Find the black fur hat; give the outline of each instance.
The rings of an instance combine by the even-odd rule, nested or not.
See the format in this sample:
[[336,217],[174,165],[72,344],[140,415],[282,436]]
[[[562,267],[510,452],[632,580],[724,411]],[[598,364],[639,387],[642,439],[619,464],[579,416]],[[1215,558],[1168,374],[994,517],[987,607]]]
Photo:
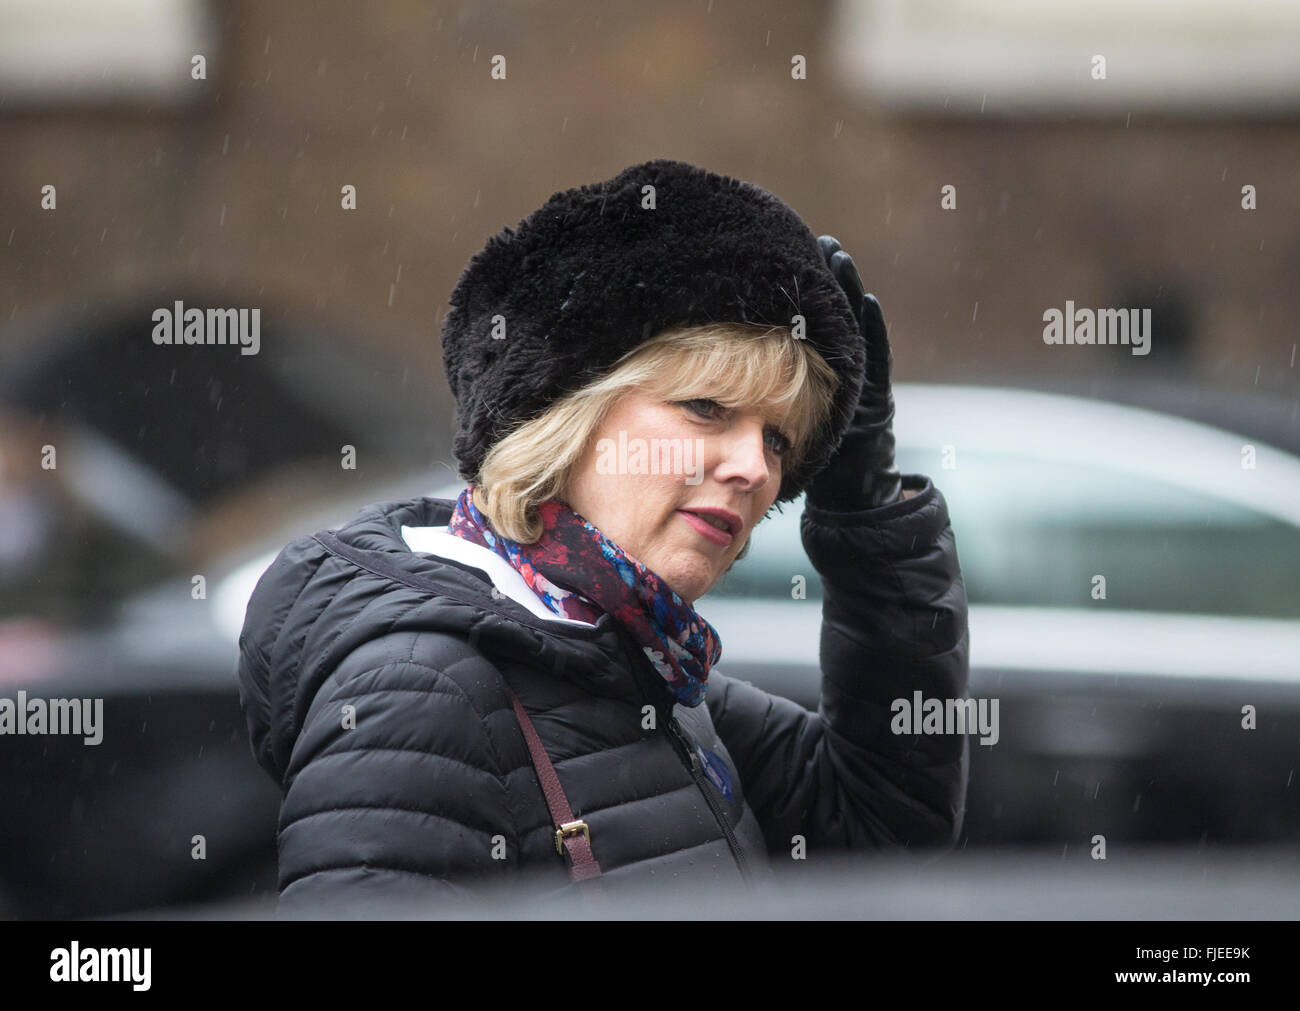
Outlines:
[[789,326],[797,313],[805,318],[805,337],[841,377],[828,429],[814,441],[803,464],[784,473],[777,502],[792,501],[830,460],[853,416],[863,379],[865,349],[847,297],[825,263],[815,236],[792,209],[763,188],[677,161],[658,159],[627,168],[611,180],[558,192],[514,229],[505,228],[472,257],[451,296],[441,335],[446,378],[457,401],[458,429],[452,446],[462,479],[474,480],[490,447],[516,425],[541,415],[554,401],[604,375],[627,352],[668,327],[727,321]]

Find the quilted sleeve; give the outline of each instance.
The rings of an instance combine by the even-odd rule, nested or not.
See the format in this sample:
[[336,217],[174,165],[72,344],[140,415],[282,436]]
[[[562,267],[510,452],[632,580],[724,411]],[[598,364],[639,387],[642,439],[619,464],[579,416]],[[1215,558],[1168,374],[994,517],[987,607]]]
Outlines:
[[723,678],[709,689],[710,714],[734,760],[770,850],[789,850],[793,836],[803,835],[808,847],[869,850],[952,845],[960,832],[967,784],[969,747],[967,734],[893,733],[895,699],[966,699],[968,671],[967,604],[946,502],[927,477],[906,475],[903,487],[922,489],[914,497],[862,512],[834,513],[807,506],[802,519],[802,539],[810,560],[822,577],[824,593],[820,654],[822,689],[818,714],[740,681]]
[[492,852],[517,852],[504,779],[481,718],[460,686],[437,669],[407,658],[413,654],[408,633],[376,640],[352,654],[321,684],[306,715],[288,767],[278,829],[280,915],[392,916],[394,908],[417,911],[450,898],[460,898],[508,871]]

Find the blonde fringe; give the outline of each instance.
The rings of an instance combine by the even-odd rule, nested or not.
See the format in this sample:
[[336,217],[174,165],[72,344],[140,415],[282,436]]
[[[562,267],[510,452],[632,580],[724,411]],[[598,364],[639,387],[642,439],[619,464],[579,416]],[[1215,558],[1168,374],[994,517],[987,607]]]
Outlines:
[[[486,455],[475,482],[474,505],[487,516],[496,531],[512,540],[531,545],[543,530],[537,506],[550,497],[564,498],[572,468],[580,461],[590,439],[621,394],[638,386],[671,401],[705,396],[727,407],[770,405],[787,432],[793,432],[784,472],[797,465],[828,419],[839,380],[834,371],[806,341],[793,339],[788,328],[721,323],[672,329],[659,334],[627,353],[604,377],[556,401],[544,414],[519,426],[499,440]],[[748,552],[748,541],[738,558]]]

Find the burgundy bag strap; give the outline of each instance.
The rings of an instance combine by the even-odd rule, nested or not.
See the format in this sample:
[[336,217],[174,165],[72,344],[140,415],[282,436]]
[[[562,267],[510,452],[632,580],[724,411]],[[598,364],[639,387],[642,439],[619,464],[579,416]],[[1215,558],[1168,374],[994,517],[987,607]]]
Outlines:
[[523,732],[556,829],[555,838],[557,852],[561,855],[567,850],[570,860],[569,870],[572,881],[584,886],[583,890],[590,896],[604,898],[598,879],[602,872],[590,846],[590,831],[586,822],[575,818],[554,768],[531,721],[513,690],[507,686],[517,718]]

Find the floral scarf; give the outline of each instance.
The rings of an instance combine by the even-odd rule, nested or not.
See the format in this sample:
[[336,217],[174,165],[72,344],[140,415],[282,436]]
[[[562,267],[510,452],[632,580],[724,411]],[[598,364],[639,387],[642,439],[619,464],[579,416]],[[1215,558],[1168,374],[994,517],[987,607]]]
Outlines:
[[721,645],[715,629],[655,573],[622,551],[616,544],[557,497],[538,506],[544,527],[539,541],[525,545],[498,535],[472,501],[473,484],[462,490],[447,529],[451,534],[491,549],[509,562],[550,609],[562,616],[594,624],[602,613],[611,613],[637,641],[680,703],[694,708],[704,700],[709,670],[721,657]]

